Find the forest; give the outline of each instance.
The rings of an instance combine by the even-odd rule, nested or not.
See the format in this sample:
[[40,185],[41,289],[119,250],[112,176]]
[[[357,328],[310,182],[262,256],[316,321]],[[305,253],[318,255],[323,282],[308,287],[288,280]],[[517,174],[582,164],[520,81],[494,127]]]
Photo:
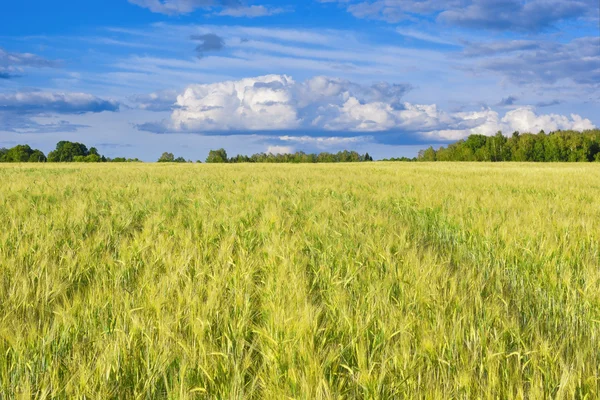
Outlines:
[[493,136],[478,135],[471,135],[466,139],[435,150],[433,147],[420,151],[417,158],[420,161],[477,161],[500,162],[504,161],[529,162],[585,162],[600,161],[600,130],[596,129],[582,132],[574,131],[558,131],[547,134],[542,130],[537,134],[514,132],[510,137],[506,137],[500,132]]

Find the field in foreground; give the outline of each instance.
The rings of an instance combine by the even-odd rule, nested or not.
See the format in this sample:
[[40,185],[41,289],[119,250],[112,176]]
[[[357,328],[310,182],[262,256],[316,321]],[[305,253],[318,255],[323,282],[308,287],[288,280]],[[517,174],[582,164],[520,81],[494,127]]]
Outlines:
[[370,163],[358,165],[26,165],[0,166],[0,398],[254,398],[259,399],[390,398],[599,398],[600,388],[600,165]]

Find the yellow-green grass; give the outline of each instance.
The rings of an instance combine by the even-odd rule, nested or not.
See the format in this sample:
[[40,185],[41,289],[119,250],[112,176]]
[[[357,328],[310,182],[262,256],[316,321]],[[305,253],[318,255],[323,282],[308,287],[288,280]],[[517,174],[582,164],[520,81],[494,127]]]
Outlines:
[[21,165],[0,167],[0,398],[61,398],[122,399],[136,398],[307,399],[367,398],[596,399],[600,394],[600,166],[591,164],[473,164],[373,163],[340,165]]

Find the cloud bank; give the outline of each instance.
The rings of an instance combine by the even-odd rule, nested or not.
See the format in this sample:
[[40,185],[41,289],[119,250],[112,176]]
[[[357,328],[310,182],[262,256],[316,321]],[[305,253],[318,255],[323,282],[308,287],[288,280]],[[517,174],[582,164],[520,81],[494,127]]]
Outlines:
[[76,114],[97,113],[105,111],[114,112],[119,110],[119,103],[115,101],[102,99],[86,93],[76,93],[66,92],[60,93],[37,91],[27,91],[23,92],[0,93],[0,130],[21,133],[33,133],[72,132],[85,126],[70,123],[55,116],[59,114],[72,115]]
[[220,10],[215,15],[223,16],[252,18],[279,14],[285,10],[278,8],[270,8],[260,5],[253,5],[247,6],[240,0],[127,0],[131,3],[150,10],[155,13],[170,15],[188,14],[200,9],[210,10],[215,8]]
[[444,11],[439,15],[438,20],[459,26],[469,28],[534,32],[549,28],[561,21],[583,17],[591,14],[594,7],[598,3],[591,0],[475,0],[464,3],[459,7],[453,7]]
[[79,114],[91,112],[116,111],[119,109],[119,103],[115,101],[102,99],[90,94],[82,93],[69,93],[34,91],[26,92],[0,93],[0,111],[13,111],[23,113],[32,113],[49,112],[69,114]]
[[474,57],[484,56],[476,66],[477,70],[485,70],[503,75],[512,82],[519,85],[535,83],[553,84],[561,80],[570,80],[578,84],[600,87],[600,37],[581,37],[565,43],[524,40],[501,42],[475,43],[469,43],[464,50],[463,55]]
[[270,8],[260,5],[250,5],[252,6],[247,6],[231,8],[226,8],[215,14],[221,16],[238,17],[255,18],[259,17],[270,16],[280,14],[286,11],[285,9],[281,8]]
[[436,17],[437,21],[460,27],[504,31],[535,32],[552,27],[562,21],[576,19],[593,15],[598,3],[594,0],[418,0],[378,0],[364,1],[342,0],[320,0],[324,3],[337,2],[346,6],[348,11],[358,18],[380,20],[392,23],[423,17]]
[[536,132],[540,130],[574,129],[581,130],[594,128],[591,121],[574,114],[570,116],[552,114],[538,115],[533,107],[520,107],[501,116],[492,109],[453,113],[441,110],[434,104],[412,104],[401,99],[411,89],[411,85],[383,83],[363,85],[340,79],[320,76],[299,83],[287,75],[268,75],[253,78],[190,86],[178,97],[170,118],[160,123],[143,124],[138,129],[161,133],[213,133],[230,134],[234,132],[265,133],[297,132],[303,135],[307,132],[352,135],[369,134],[381,142],[395,143],[402,135],[415,135],[434,140],[455,140],[474,133],[492,135],[498,131],[511,132],[515,130]]

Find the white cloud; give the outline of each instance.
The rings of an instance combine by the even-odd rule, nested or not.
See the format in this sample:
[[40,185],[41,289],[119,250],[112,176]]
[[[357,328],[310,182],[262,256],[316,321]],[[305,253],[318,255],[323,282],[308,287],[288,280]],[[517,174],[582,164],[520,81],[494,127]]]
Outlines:
[[290,88],[296,84],[290,77],[279,75],[270,75],[256,78],[248,78],[237,81],[229,81],[204,85],[193,85],[187,88],[184,93],[177,98],[177,104],[179,108],[174,111],[171,118],[172,128],[177,131],[204,131],[279,130],[294,129],[300,126],[296,109],[292,103],[292,95]]
[[[592,122],[577,115],[566,116],[553,114],[538,115],[532,107],[521,107],[508,112],[502,117],[494,110],[487,108],[477,111],[447,113],[434,104],[413,104],[402,100],[402,96],[410,89],[410,85],[396,85],[385,83],[363,85],[336,78],[316,77],[303,82],[297,82],[285,75],[268,75],[254,78],[190,86],[177,99],[176,107],[169,120],[163,122],[161,127],[152,126],[140,127],[149,130],[165,132],[191,132],[195,133],[280,131],[337,132],[369,133],[373,136],[377,133],[393,133],[397,136],[407,134],[419,135],[425,138],[455,140],[474,133],[493,135],[499,130],[505,132],[568,129],[580,130],[593,128]],[[290,135],[280,137],[281,140],[301,140],[296,137]]]
[[[409,90],[410,86],[382,83],[370,86],[356,84],[345,80],[322,77],[316,77],[302,83],[297,83],[290,77],[283,75],[269,75],[253,78],[190,86],[177,99],[176,108],[167,123],[166,130],[207,132],[214,131],[228,131],[293,130],[303,127],[328,130],[376,131],[393,128],[395,123],[390,115],[398,105],[403,94]],[[378,108],[382,109],[374,116]]]
[[267,149],[267,153],[276,154],[290,154],[294,153],[294,148],[289,146],[269,146]]
[[506,113],[505,117],[501,121],[505,127],[504,131],[538,132],[543,129],[547,131],[564,130],[580,130],[593,129],[594,127],[590,120],[582,118],[581,116],[571,113],[570,118],[566,116],[555,114],[537,115],[532,108],[523,107]]
[[313,127],[322,126],[325,130],[332,131],[344,131],[373,132],[393,129],[399,122],[396,117],[395,111],[389,104],[381,102],[364,103],[360,103],[358,99],[354,97],[350,97],[342,106],[332,104],[321,107],[317,116],[313,121]]
[[471,134],[482,134],[490,136],[501,130],[505,135],[515,131],[536,133],[543,129],[547,132],[559,130],[574,130],[581,131],[595,128],[594,124],[588,119],[585,119],[576,114],[571,114],[570,117],[556,114],[546,114],[538,115],[533,107],[522,107],[509,111],[501,118],[497,112],[490,109],[476,112],[455,113],[454,117],[468,121],[475,121],[474,127],[463,129],[444,129],[425,132],[426,136],[441,138],[451,140],[457,140],[465,137]]

